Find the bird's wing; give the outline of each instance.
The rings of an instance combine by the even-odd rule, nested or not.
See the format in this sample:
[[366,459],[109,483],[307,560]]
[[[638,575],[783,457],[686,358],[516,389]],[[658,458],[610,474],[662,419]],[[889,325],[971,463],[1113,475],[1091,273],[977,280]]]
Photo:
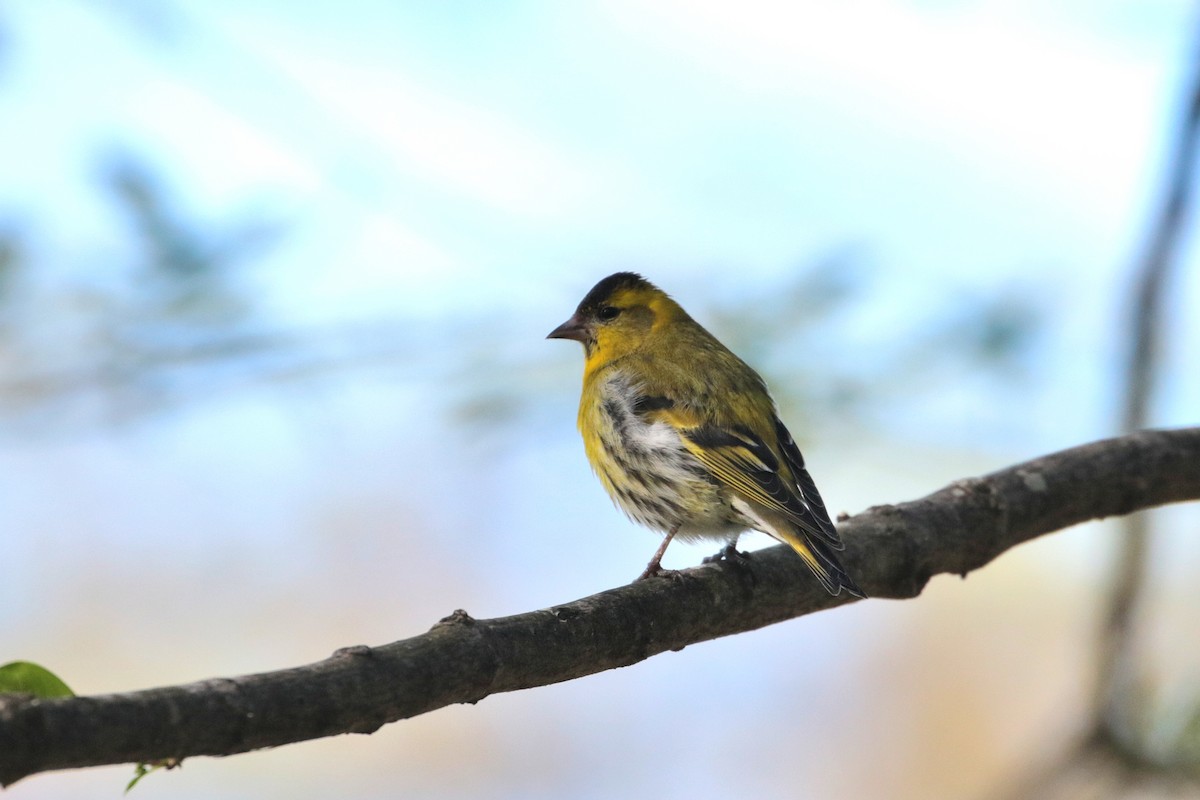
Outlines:
[[773,419],[777,441],[781,452],[798,489],[800,497],[822,529],[820,536],[839,550],[843,548],[842,544],[815,483],[806,469],[804,459],[793,438],[776,414]]
[[743,426],[722,427],[711,424],[679,428],[686,448],[720,481],[746,500],[783,514],[800,528],[838,550],[842,545],[813,481],[793,440],[777,418],[774,422],[781,434],[778,439],[786,467],[781,466],[780,459],[762,438]]

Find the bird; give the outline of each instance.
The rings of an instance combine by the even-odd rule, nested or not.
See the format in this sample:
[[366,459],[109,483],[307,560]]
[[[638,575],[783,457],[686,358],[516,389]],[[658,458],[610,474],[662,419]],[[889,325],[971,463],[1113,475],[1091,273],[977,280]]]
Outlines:
[[780,418],[776,405],[761,376],[691,317],[673,298],[637,273],[619,271],[599,281],[584,297],[571,317],[548,334],[547,339],[572,339],[583,344],[585,360],[577,423],[591,467],[616,505],[632,520],[664,535],[660,546],[637,581],[663,574],[661,560],[672,539],[724,541],[725,546],[715,559],[738,562],[748,557],[735,549],[738,537],[747,530],[758,530],[791,547],[828,593],[866,597],[836,556],[844,547],[795,441]]

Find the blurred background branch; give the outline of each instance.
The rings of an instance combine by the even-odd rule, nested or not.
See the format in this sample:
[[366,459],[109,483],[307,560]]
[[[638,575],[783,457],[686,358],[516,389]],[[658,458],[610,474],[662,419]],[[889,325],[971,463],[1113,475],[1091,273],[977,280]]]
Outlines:
[[[1200,794],[1200,684],[1192,687],[1190,704],[1182,708],[1164,708],[1155,701],[1163,694],[1148,671],[1141,631],[1150,576],[1151,514],[1142,511],[1122,519],[1098,632],[1092,707],[1082,735],[1052,762],[1018,783],[1011,797],[1029,800],[1060,798],[1118,798],[1148,794],[1191,797]],[[1153,426],[1152,410],[1157,388],[1161,386],[1163,357],[1168,327],[1167,290],[1178,281],[1182,240],[1190,217],[1200,138],[1200,33],[1197,29],[1190,55],[1190,68],[1182,108],[1163,173],[1162,187],[1142,253],[1131,268],[1126,326],[1119,330],[1126,349],[1120,428],[1127,433]]]

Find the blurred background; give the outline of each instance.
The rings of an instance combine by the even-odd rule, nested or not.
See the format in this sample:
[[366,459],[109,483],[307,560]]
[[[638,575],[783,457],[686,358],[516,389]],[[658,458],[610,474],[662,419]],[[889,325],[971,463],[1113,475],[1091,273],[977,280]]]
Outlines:
[[[349,644],[380,644],[420,633],[457,607],[483,618],[534,610],[627,582],[643,568],[658,540],[616,512],[590,473],[574,426],[582,359],[577,344],[543,340],[599,278],[623,268],[643,272],[767,376],[833,512],[913,499],[958,479],[1119,432],[1137,261],[1157,212],[1195,61],[1197,9],[1182,0],[854,0],[845,3],[600,0],[590,3],[15,0],[0,6],[0,659],[32,659],[56,671],[78,694],[122,691],[306,664]],[[627,669],[432,713],[379,731],[224,759],[193,759],[136,787],[136,797],[209,798],[1008,797],[1087,730],[1118,528],[1091,524],[1020,547],[965,580],[941,576],[914,602],[870,601],[662,656]],[[1053,796],[1195,796],[1177,782],[1176,755],[1200,741],[1199,516],[1193,507],[1160,511],[1137,607],[1138,737],[1168,765]],[[1160,315],[1164,334],[1148,425],[1196,424],[1200,405],[1200,282],[1187,236]],[[123,766],[30,777],[10,791],[21,798],[117,797],[134,770]],[[708,550],[675,544],[665,565],[695,565]]]

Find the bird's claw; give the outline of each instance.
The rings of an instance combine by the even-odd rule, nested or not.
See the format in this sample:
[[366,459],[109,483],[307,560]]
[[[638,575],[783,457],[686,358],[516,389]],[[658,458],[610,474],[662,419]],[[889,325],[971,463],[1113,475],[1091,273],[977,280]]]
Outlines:
[[633,583],[637,583],[652,578],[661,577],[670,578],[674,580],[679,580],[683,577],[681,571],[677,570],[663,568],[660,564],[653,564],[648,566],[638,577],[634,579]]

